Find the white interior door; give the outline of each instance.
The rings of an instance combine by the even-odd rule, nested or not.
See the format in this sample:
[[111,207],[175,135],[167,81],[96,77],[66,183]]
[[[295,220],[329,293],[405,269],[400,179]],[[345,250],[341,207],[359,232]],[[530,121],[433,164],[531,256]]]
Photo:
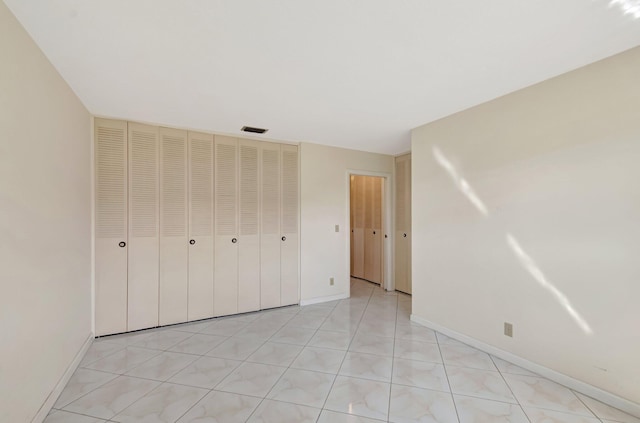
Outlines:
[[410,169],[408,166],[407,156],[396,157],[396,196],[395,219],[395,288],[400,291],[407,293],[411,293],[411,288],[409,280],[410,256],[409,244],[410,240],[409,226],[410,218],[410,179]]
[[290,145],[281,145],[281,182],[282,186],[281,217],[281,305],[298,304],[299,298],[299,192],[298,147]]
[[160,257],[159,280],[159,325],[166,325],[187,321],[188,293],[188,218],[187,195],[188,178],[187,171],[187,131],[159,127],[160,145]]
[[129,233],[128,256],[128,331],[158,326],[159,267],[159,236],[158,223],[159,219],[158,148],[158,128],[129,122],[128,126],[129,134]]
[[94,126],[95,156],[95,328],[97,336],[123,332],[127,331],[127,155],[127,123],[122,121],[95,119]]
[[261,154],[261,205],[260,270],[260,307],[263,309],[281,306],[280,268],[281,256],[280,246],[281,242],[280,219],[281,214],[280,145],[273,143],[262,143]]
[[214,316],[234,314],[238,312],[238,189],[237,172],[238,168],[237,139],[223,136],[215,135],[215,248],[214,293]]
[[412,291],[412,201],[411,170],[411,155],[407,155],[405,169],[406,190],[405,209],[407,234],[406,241],[406,247],[405,247],[407,256],[406,260],[407,284],[408,288],[406,292],[411,295]]
[[366,280],[374,282],[374,268],[373,264],[374,248],[374,235],[373,218],[374,212],[373,193],[375,181],[376,178],[368,176],[363,176],[364,184],[365,223],[364,236],[364,276]]
[[214,215],[213,178],[214,172],[213,135],[189,132],[188,136],[189,146],[189,201],[189,238],[188,279],[188,321],[212,317],[214,313],[214,306],[213,302],[214,294]]
[[238,255],[238,312],[256,311],[260,309],[260,246],[259,213],[260,209],[259,198],[259,155],[260,151],[259,142],[240,139],[238,143],[239,155],[239,220]]

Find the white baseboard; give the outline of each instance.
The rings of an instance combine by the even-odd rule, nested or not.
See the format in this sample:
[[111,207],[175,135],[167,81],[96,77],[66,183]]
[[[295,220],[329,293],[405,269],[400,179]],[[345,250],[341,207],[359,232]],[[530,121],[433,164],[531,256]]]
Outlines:
[[75,356],[73,360],[49,395],[32,420],[32,423],[42,423],[49,413],[68,382],[84,357],[88,349],[91,345],[94,339],[94,334],[91,333]]
[[347,293],[341,293],[343,294],[339,294],[331,296],[319,297],[303,300],[300,301],[300,306],[304,306],[309,305],[322,303],[349,298],[349,294]]
[[624,411],[632,415],[640,417],[640,405],[594,386],[585,382],[581,381],[549,368],[535,363],[514,354],[506,351],[463,334],[457,332],[418,316],[412,314],[410,318],[412,321],[432,329],[445,335],[521,367],[597,400],[613,407]]

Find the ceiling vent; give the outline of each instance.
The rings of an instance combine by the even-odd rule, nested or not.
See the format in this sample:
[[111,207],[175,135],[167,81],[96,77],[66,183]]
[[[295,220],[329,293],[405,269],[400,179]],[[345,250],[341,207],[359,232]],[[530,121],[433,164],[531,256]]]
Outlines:
[[268,130],[268,129],[253,127],[248,126],[244,126],[240,129],[245,132],[262,134],[266,133]]

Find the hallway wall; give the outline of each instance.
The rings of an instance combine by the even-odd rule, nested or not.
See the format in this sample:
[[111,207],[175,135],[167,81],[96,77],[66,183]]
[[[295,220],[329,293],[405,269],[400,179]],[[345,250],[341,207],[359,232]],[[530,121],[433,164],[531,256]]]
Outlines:
[[[348,171],[381,172],[393,175],[394,161],[392,156],[325,146],[302,142],[300,146],[301,190],[301,298],[303,302],[348,294],[350,281],[349,219],[349,184]],[[329,277],[335,277],[334,287],[329,285]],[[340,225],[340,232],[335,232],[335,224]]]
[[[413,184],[413,309],[416,316],[445,327],[640,404],[640,308],[637,303],[640,296],[640,179],[640,47],[418,128],[412,132]],[[503,322],[513,323],[514,338],[503,335]]]
[[91,229],[90,116],[85,108],[4,4],[0,1],[0,50],[2,57],[0,74],[0,422],[28,422],[32,420],[91,333]]

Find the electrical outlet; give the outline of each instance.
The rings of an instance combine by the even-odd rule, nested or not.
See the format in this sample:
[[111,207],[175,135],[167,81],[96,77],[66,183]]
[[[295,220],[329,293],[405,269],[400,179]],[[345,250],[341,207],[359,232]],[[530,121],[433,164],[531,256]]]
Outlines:
[[513,337],[513,324],[506,322],[504,322],[504,335],[511,337]]
[[336,233],[339,232],[339,225],[335,225],[335,231]]
[[332,276],[329,280],[329,285],[333,286],[334,284],[334,279]]

